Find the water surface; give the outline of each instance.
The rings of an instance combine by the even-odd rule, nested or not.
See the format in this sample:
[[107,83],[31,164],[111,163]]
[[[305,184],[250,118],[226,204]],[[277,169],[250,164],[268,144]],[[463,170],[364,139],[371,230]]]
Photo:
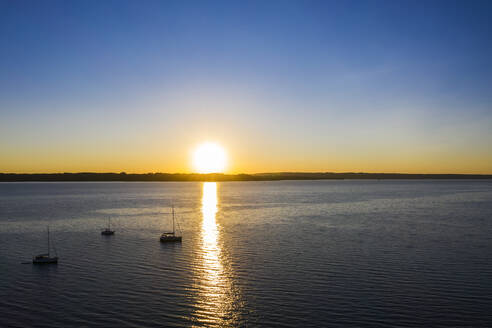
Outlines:
[[[412,327],[433,326],[492,327],[492,181],[340,181],[310,181],[189,183],[0,183],[0,327],[65,327],[264,326],[302,327],[339,326]],[[20,264],[46,249],[46,228],[49,224],[60,261],[58,265],[40,266]],[[158,235],[171,227],[170,204],[175,206],[183,236],[182,244],[160,244]],[[116,231],[114,236],[100,236],[109,216]]]

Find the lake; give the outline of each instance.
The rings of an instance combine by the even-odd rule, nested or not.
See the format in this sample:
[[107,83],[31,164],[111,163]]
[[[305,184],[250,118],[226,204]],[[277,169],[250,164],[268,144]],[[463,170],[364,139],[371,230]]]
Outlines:
[[[323,180],[319,181],[236,182],[206,183],[182,182],[117,183],[0,183],[0,327],[106,327],[224,326],[332,327],[346,326],[389,327],[491,327],[492,321],[492,180]],[[58,265],[21,264],[46,251],[48,224],[54,246],[60,259]],[[171,205],[175,206],[183,243],[159,243],[159,234],[172,228]],[[100,231],[107,226],[108,217],[116,232],[114,236],[101,236]]]

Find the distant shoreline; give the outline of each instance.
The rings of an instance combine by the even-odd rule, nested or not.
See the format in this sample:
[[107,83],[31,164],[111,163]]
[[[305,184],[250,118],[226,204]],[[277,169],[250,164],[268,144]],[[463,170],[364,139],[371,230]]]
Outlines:
[[17,173],[0,173],[0,182],[64,182],[91,181],[95,182],[100,181],[142,181],[178,181],[182,182],[187,181],[196,181],[200,182],[207,181],[268,181],[291,180],[327,180],[360,179],[383,180],[393,179],[492,179],[492,174],[416,174],[394,173],[314,173],[292,172],[247,174],[221,174],[217,173],[207,174],[183,173],[146,173],[140,174],[128,173],[100,173],[83,172],[79,173],[35,173],[31,174]]

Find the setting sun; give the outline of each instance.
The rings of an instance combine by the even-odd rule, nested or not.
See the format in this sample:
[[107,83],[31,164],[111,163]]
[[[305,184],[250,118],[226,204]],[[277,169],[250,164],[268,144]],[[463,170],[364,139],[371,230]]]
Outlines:
[[219,145],[215,143],[210,142],[206,142],[198,146],[195,150],[193,154],[193,168],[196,172],[201,173],[219,173],[224,171],[226,164],[226,153],[224,149]]

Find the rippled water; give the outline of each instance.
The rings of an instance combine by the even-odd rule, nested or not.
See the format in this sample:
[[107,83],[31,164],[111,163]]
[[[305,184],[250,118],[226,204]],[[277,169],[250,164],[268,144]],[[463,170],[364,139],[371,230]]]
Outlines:
[[[408,327],[443,326],[491,327],[492,320],[492,181],[284,181],[280,182],[182,183],[0,183],[0,327],[73,327],[254,326],[314,327],[329,326],[353,326]],[[46,228],[48,224],[60,259],[58,265],[36,266],[21,263],[46,250]],[[159,244],[160,232],[170,229],[170,203],[175,206],[183,234],[182,244]],[[109,237],[99,235],[110,216],[117,234]]]

